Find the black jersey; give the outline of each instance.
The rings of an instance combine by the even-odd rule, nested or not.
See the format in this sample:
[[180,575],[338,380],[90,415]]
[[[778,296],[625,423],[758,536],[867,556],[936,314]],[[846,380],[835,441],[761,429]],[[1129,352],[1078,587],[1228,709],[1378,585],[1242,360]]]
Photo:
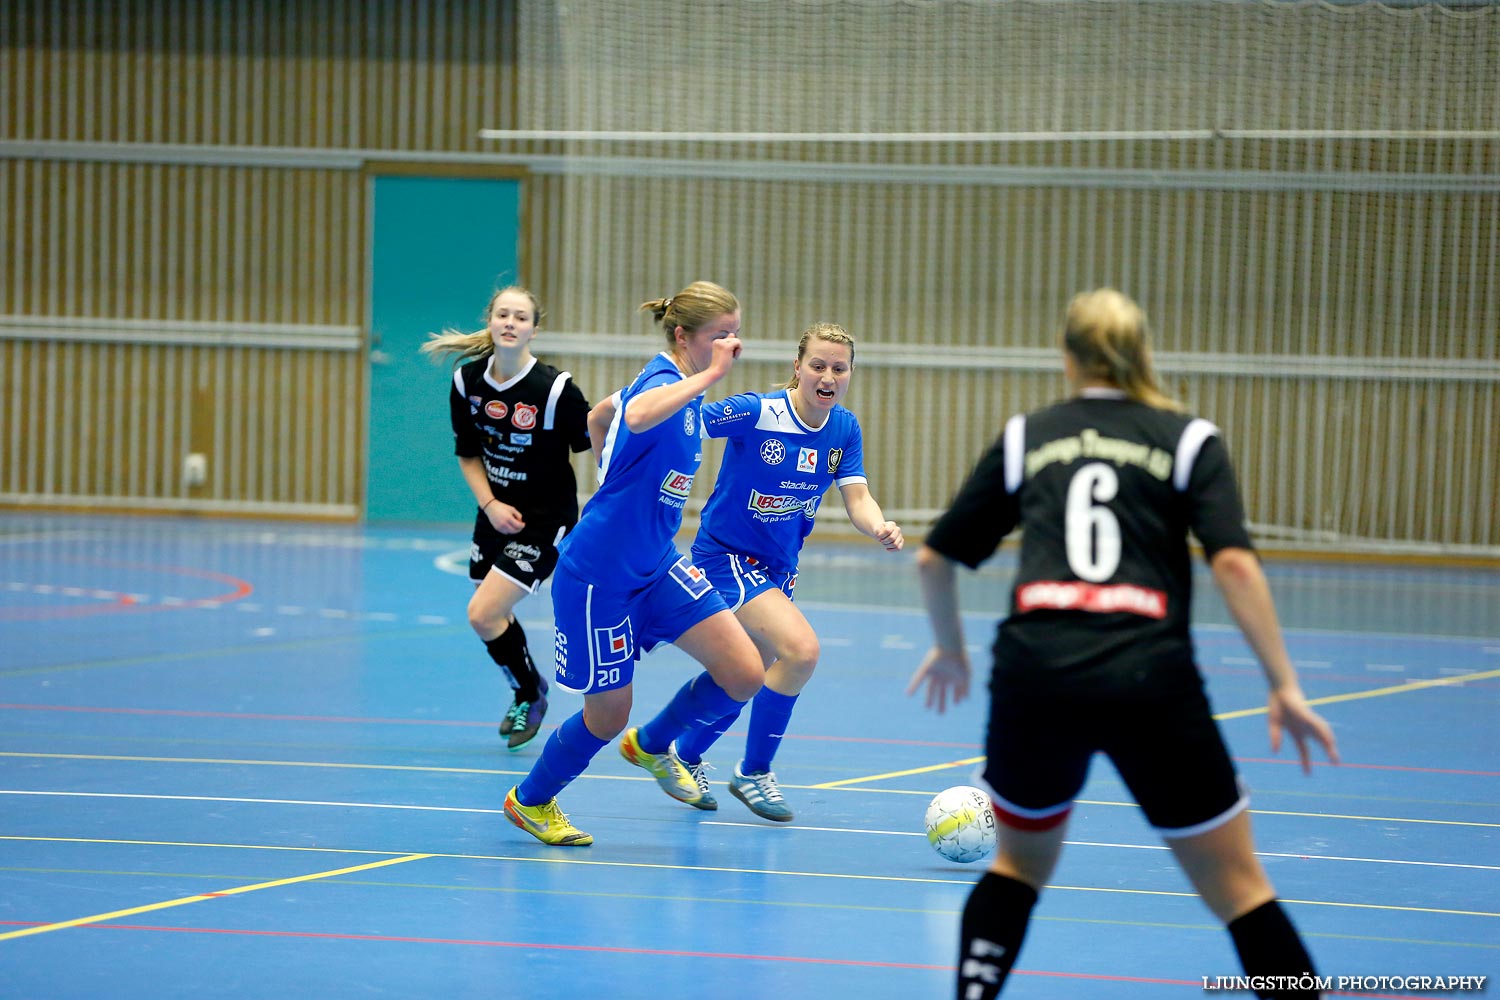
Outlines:
[[1000,626],[996,646],[997,679],[1009,671],[1035,682],[1112,679],[1130,687],[1195,678],[1189,629],[1192,581],[1187,532],[1195,534],[1209,556],[1225,547],[1252,547],[1227,451],[1213,423],[1132,401],[1119,392],[1092,390],[1081,396],[1010,420],[926,540],[930,547],[972,569],[988,558],[1011,529],[1024,528],[1009,614]]
[[489,368],[491,354],[461,366],[455,371],[450,396],[451,419],[455,437],[455,455],[481,458],[494,496],[520,510],[529,528],[575,524],[578,518],[577,485],[569,454],[590,449],[587,427],[589,404],[569,375],[534,359],[523,371],[503,383],[494,381]]

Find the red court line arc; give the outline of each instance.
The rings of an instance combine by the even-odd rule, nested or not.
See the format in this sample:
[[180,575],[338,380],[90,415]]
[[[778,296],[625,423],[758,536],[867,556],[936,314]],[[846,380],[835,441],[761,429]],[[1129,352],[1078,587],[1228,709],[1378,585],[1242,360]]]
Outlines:
[[151,612],[225,604],[244,599],[254,591],[253,585],[242,579],[213,571],[188,567],[63,558],[54,561],[83,565],[172,574],[228,584],[232,589],[223,593],[171,603],[142,604],[127,594],[120,594],[115,601],[91,605],[0,609],[0,620],[38,620],[79,617],[106,613]]

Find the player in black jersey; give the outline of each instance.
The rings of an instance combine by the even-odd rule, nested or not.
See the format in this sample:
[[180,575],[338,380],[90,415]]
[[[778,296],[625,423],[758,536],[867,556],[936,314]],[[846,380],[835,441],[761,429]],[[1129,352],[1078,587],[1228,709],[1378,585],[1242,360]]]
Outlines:
[[450,330],[430,337],[421,350],[434,355],[455,354],[467,361],[455,371],[449,395],[452,424],[460,469],[478,504],[470,555],[470,575],[477,586],[468,606],[468,619],[515,693],[498,729],[512,751],[521,749],[536,737],[547,708],[548,684],[534,665],[521,624],[513,615],[514,607],[552,573],[557,561],[556,544],[578,520],[577,485],[569,453],[590,450],[586,419],[590,406],[569,375],[534,359],[529,348],[542,313],[536,297],[523,287],[511,286],[494,293],[486,310],[487,328],[468,334]]
[[[1197,537],[1229,608],[1263,667],[1270,688],[1268,718],[1272,749],[1289,733],[1308,772],[1311,741],[1338,762],[1332,730],[1307,703],[1285,649],[1268,585],[1252,547],[1228,455],[1214,424],[1187,415],[1155,385],[1142,310],[1117,290],[1079,294],[1069,305],[1061,346],[1073,399],[1011,419],[929,535],[917,558],[935,643],[914,675],[908,694],[926,686],[927,704],[939,710],[967,695],[971,676],[958,611],[955,564],[978,567],[1013,528],[1024,528],[1010,611],[997,630],[984,777],[1000,823],[997,856],[969,898],[963,915],[958,994],[963,1000],[997,997],[1021,944],[1032,908],[1059,858],[1068,814],[1095,752],[1108,754],[1148,820],[1167,842],[1204,901],[1228,929],[1248,975],[1298,979],[1313,965],[1254,853],[1244,793],[1204,692],[1189,633],[1191,574],[1188,531]],[[1261,997],[1313,997],[1317,991],[1294,987],[1262,991]]]

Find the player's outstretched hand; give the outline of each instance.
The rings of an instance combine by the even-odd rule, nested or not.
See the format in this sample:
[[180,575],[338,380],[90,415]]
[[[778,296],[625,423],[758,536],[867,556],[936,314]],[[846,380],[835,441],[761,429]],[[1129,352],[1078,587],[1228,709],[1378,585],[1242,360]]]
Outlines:
[[962,651],[952,651],[933,646],[926,655],[922,663],[913,675],[905,694],[910,696],[917,692],[922,686],[926,686],[926,706],[942,715],[946,710],[950,694],[955,705],[967,698],[970,681],[970,666],[966,654]]
[[1271,748],[1275,753],[1280,751],[1283,733],[1289,734],[1296,746],[1303,771],[1310,774],[1312,766],[1310,742],[1314,740],[1322,746],[1330,761],[1336,765],[1340,761],[1335,739],[1330,726],[1308,703],[1299,687],[1288,685],[1272,691],[1269,697],[1267,714]]
[[884,546],[887,551],[900,551],[904,545],[904,537],[900,526],[892,521],[884,521],[878,528],[873,537]]

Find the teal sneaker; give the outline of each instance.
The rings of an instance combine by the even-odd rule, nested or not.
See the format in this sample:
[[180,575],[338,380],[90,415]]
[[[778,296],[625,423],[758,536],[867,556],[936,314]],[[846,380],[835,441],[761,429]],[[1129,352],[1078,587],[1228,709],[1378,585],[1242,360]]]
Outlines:
[[728,784],[731,793],[740,800],[755,814],[765,819],[777,822],[789,822],[794,818],[792,810],[788,807],[780,790],[773,772],[767,771],[753,772],[749,775],[743,774],[738,763]]
[[688,764],[679,757],[677,750],[675,740],[669,746],[668,753],[682,765],[693,779],[698,787],[700,798],[691,804],[700,810],[713,811],[718,810],[718,803],[711,791],[706,772],[713,767],[705,761],[700,761],[694,764]]

